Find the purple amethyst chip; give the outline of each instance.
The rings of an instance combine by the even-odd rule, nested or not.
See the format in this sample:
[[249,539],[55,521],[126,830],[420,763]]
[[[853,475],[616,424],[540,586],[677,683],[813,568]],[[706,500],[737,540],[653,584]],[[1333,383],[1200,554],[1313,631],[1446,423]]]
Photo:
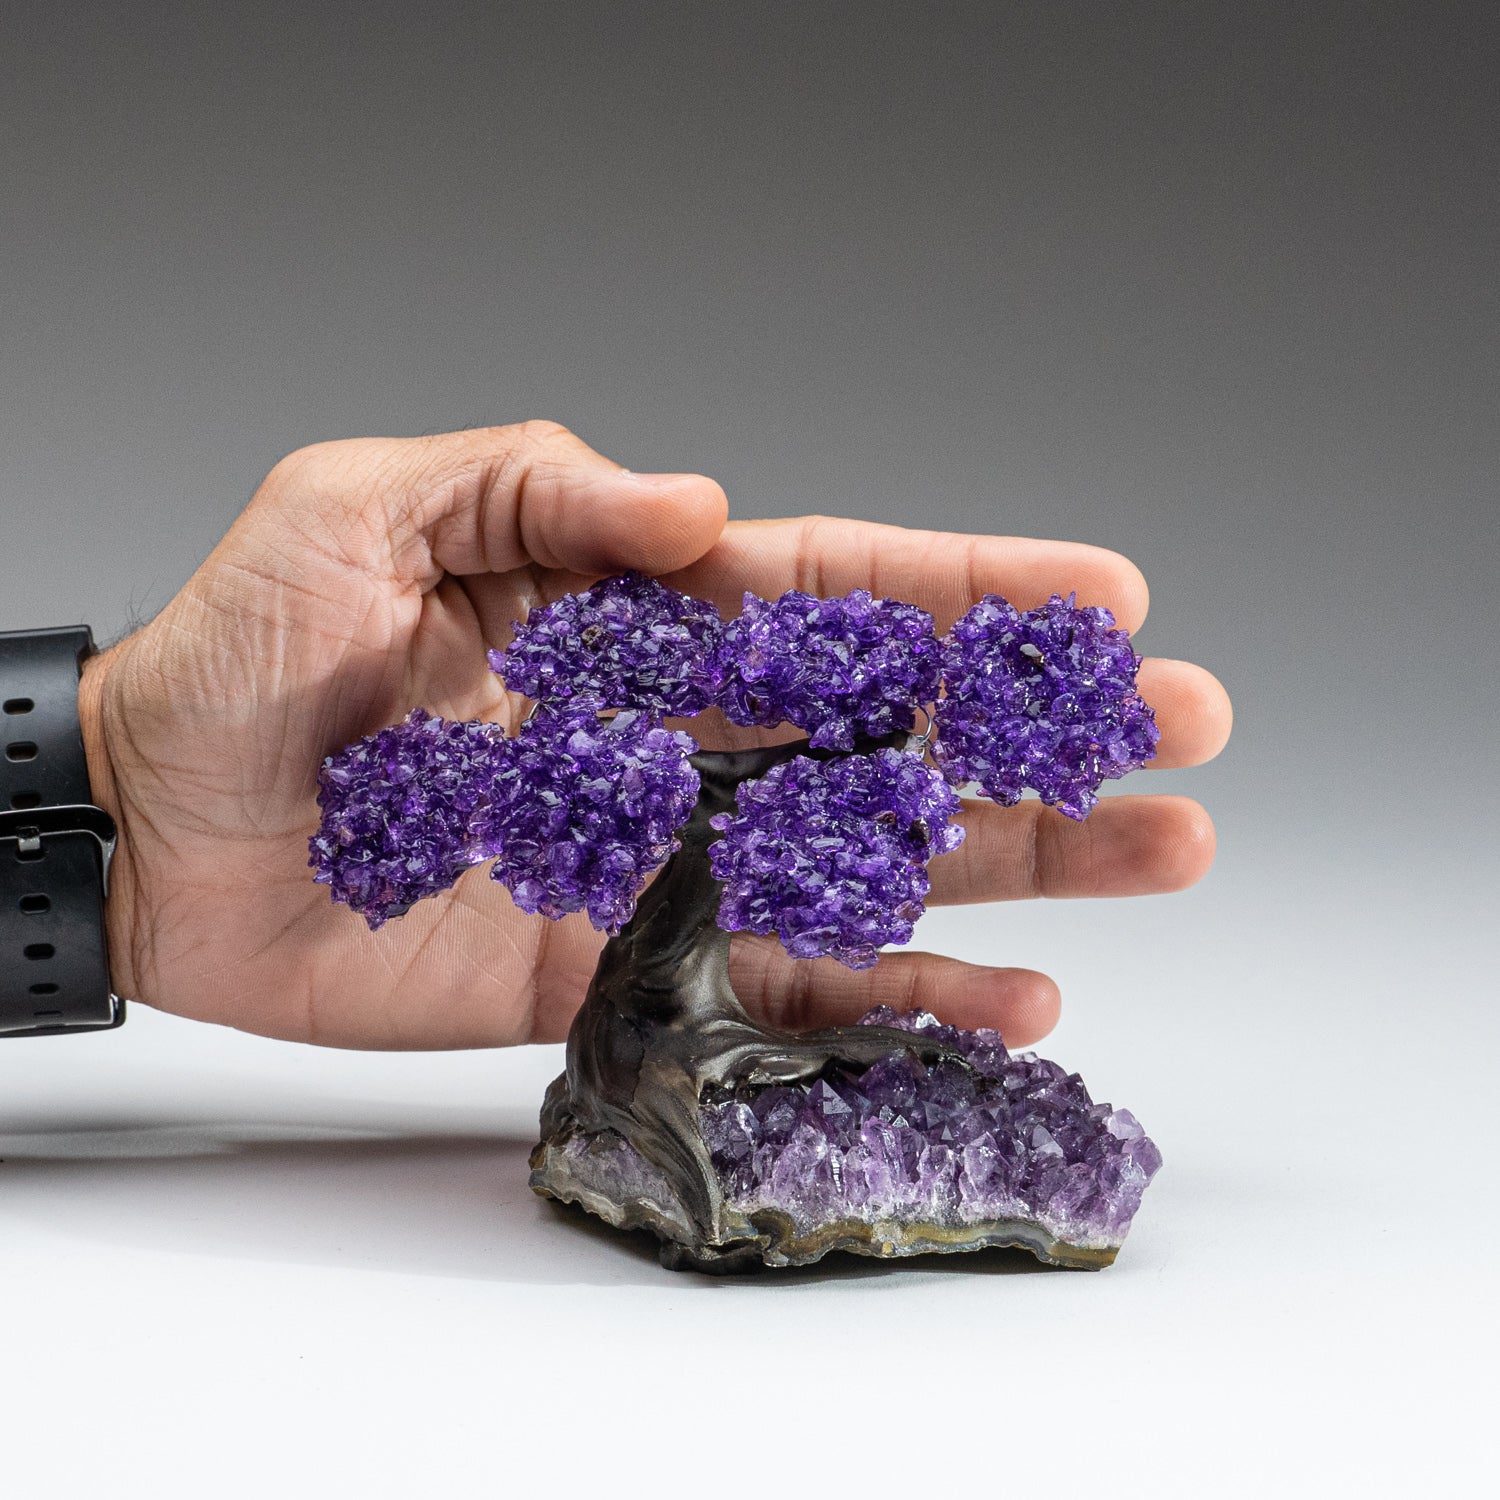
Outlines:
[[493,858],[492,878],[507,886],[520,909],[553,918],[584,910],[597,930],[613,932],[629,920],[644,882],[679,846],[675,831],[687,820],[699,792],[699,775],[687,759],[698,747],[688,734],[666,730],[655,716],[630,710],[602,722],[590,711],[539,712],[516,736],[502,773],[492,780],[471,824],[482,858]]
[[747,593],[742,614],[725,625],[718,661],[719,705],[731,721],[746,726],[772,726],[788,721],[808,732],[812,747],[851,750],[858,736],[878,737],[913,727],[916,707],[931,703],[937,695],[941,663],[931,615],[917,607],[857,589],[840,598],[820,599],[794,589],[769,602]]
[[730,1207],[747,1215],[770,1209],[788,1218],[798,1233],[814,1232],[832,1222],[897,1220],[957,1230],[999,1221],[1027,1222],[1064,1245],[1111,1252],[1125,1237],[1145,1189],[1161,1165],[1161,1154],[1129,1111],[1094,1102],[1080,1077],[1030,1052],[1009,1053],[994,1030],[965,1031],[939,1024],[930,1013],[881,1007],[864,1015],[859,1024],[891,1027],[955,1046],[964,1061],[923,1066],[910,1052],[894,1055],[861,1072],[841,1069],[808,1085],[776,1086],[702,1106],[699,1127]]
[[1052,596],[1044,606],[1021,613],[1000,596],[987,595],[956,623],[942,645],[944,696],[936,706],[936,761],[955,785],[976,781],[987,796],[1004,805],[1014,805],[1027,787],[1071,818],[1082,820],[1096,803],[1099,785],[1140,768],[1153,757],[1159,735],[1152,710],[1136,692],[1139,657],[1107,608],[1076,606],[1075,596]]
[[714,658],[723,628],[716,606],[670,589],[651,578],[633,573],[605,579],[583,592],[565,595],[546,607],[532,609],[507,648],[489,652],[489,664],[510,689],[544,703],[594,709],[623,708],[647,710],[660,715],[694,716],[715,698]]
[[965,831],[949,821],[961,805],[955,793],[918,757],[886,748],[874,754],[826,760],[798,756],[737,788],[737,812],[718,814],[710,821],[722,837],[708,848],[712,874],[724,884],[718,922],[725,930],[777,935],[791,956],[800,959],[831,955],[855,970],[874,965],[880,945],[908,943],[930,887],[926,866],[930,858],[958,847]]
[[361,740],[325,760],[319,778],[320,827],[309,843],[315,881],[330,886],[333,898],[362,914],[373,930],[420,899],[450,887],[463,871],[483,858],[469,832],[470,816],[492,781],[504,771],[510,743],[498,727],[481,722],[451,723],[418,708],[403,722]]

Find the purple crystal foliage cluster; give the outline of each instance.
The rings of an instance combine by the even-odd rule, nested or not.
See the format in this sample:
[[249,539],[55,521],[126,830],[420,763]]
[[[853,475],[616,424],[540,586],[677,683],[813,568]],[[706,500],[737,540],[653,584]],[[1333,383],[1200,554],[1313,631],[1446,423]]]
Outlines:
[[851,750],[859,736],[880,737],[912,726],[917,708],[937,698],[942,661],[930,614],[914,606],[856,589],[843,597],[820,599],[794,589],[771,601],[746,593],[741,614],[726,625],[713,606],[630,572],[531,611],[507,649],[489,652],[490,664],[510,688],[544,703],[642,709],[665,715],[690,716],[717,705],[734,723],[755,727],[791,723],[808,731],[812,747]]
[[699,776],[687,758],[698,747],[689,735],[666,730],[652,715],[625,712],[603,722],[589,709],[541,712],[512,739],[491,724],[447,722],[418,709],[402,724],[361,740],[325,762],[320,777],[321,825],[310,843],[314,877],[376,928],[421,898],[445,890],[470,866],[493,859],[492,876],[508,887],[520,908],[555,918],[582,909],[599,930],[614,931],[632,916],[644,880],[679,847],[674,833],[687,821],[698,794]]
[[850,751],[859,736],[880,737],[913,727],[916,707],[932,702],[938,691],[942,661],[931,615],[917,607],[857,589],[840,598],[821,599],[793,589],[771,602],[746,593],[742,613],[725,627],[719,658],[719,705],[731,721],[745,726],[774,726],[787,721],[807,731],[811,747]]
[[1114,1247],[1122,1241],[1147,1185],[1161,1164],[1160,1153],[1129,1112],[1093,1102],[1080,1077],[1029,1053],[1009,1054],[995,1030],[968,1032],[941,1025],[926,1011],[902,1015],[881,1006],[859,1022],[894,1027],[953,1044],[969,1066],[944,1061],[927,1068],[908,1053],[886,1059],[861,1073],[840,1072],[807,1086],[775,1086],[701,1107],[700,1127],[729,1205],[747,1214],[770,1208],[789,1216],[800,1234],[839,1220],[913,1222],[955,1227],[1009,1218],[1035,1224],[1059,1240],[1080,1247]]
[[566,703],[594,709],[625,708],[646,710],[662,715],[694,716],[716,700],[718,652],[724,628],[716,606],[670,589],[651,578],[631,573],[603,580],[581,593],[563,596],[546,607],[532,609],[507,648],[488,653],[489,664],[510,688],[543,703]]
[[366,738],[326,761],[319,777],[320,828],[310,841],[315,881],[330,886],[333,898],[363,915],[373,929],[422,898],[448,888],[464,870],[481,859],[470,831],[470,820],[508,745],[502,730],[485,723],[449,723],[418,708],[401,723]]
[[1139,659],[1108,609],[1076,607],[1075,597],[1052,596],[1046,605],[1022,613],[998,595],[987,595],[956,623],[943,645],[944,698],[936,705],[937,759],[955,783],[977,781],[987,796],[1004,805],[1014,805],[1028,786],[1069,817],[1082,820],[1096,803],[1098,786],[1140,768],[1154,755],[1158,734],[1153,712],[1135,690]]
[[633,916],[640,887],[679,845],[675,833],[687,820],[699,792],[699,776],[687,758],[698,747],[688,734],[666,730],[651,714],[624,712],[602,722],[591,712],[564,711],[540,713],[506,744],[507,751],[474,814],[471,831],[485,858],[493,859],[492,878],[507,886],[520,909],[553,918],[585,910],[596,929],[614,932]]
[[799,756],[738,787],[736,812],[717,815],[710,821],[722,837],[708,849],[712,872],[724,885],[718,923],[725,930],[777,935],[792,958],[831,955],[855,970],[873,966],[883,943],[908,943],[930,887],[927,861],[960,845],[964,829],[949,822],[960,806],[958,796],[918,757],[888,749],[869,755],[821,761]]
[[[742,615],[725,624],[715,607],[632,572],[531,611],[510,646],[489,656],[508,686],[538,700],[535,715],[512,740],[489,724],[449,724],[422,711],[328,759],[320,781],[321,826],[310,847],[317,878],[376,926],[486,858],[524,910],[554,917],[585,909],[596,926],[613,931],[629,918],[643,883],[678,846],[673,834],[690,816],[700,781],[687,758],[698,746],[661,721],[716,705],[740,725],[798,724],[815,748],[836,751],[911,728],[917,708],[936,702],[936,763],[954,785],[977,780],[988,797],[1009,805],[1028,787],[1075,819],[1087,815],[1102,781],[1136,769],[1155,752],[1155,717],[1134,689],[1139,661],[1109,612],[1058,598],[1023,614],[994,594],[977,603],[940,644],[926,611],[860,590],[829,600],[793,590],[770,602],[746,594]],[[796,760],[739,787],[737,812],[713,820],[722,837],[709,851],[715,876],[725,884],[720,920],[727,929],[777,934],[795,958],[831,954],[854,968],[873,964],[878,945],[908,941],[928,890],[926,861],[958,845],[957,799],[917,755],[884,749],[871,756]],[[599,713],[622,709],[612,725],[600,725]]]

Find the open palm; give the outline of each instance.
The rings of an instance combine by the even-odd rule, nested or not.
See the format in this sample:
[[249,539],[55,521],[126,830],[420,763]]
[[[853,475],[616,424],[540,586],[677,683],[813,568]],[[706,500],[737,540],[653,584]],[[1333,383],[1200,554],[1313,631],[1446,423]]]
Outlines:
[[[603,939],[580,914],[555,923],[523,914],[482,869],[375,933],[310,880],[306,840],[316,823],[316,775],[323,756],[421,706],[451,719],[488,718],[510,727],[525,709],[485,667],[485,648],[503,645],[529,608],[631,566],[736,613],[745,589],[770,598],[793,586],[824,596],[862,587],[926,607],[942,629],[987,591],[1028,608],[1057,591],[1109,607],[1133,631],[1145,617],[1146,584],[1120,555],[1071,543],[944,535],[827,518],[727,524],[723,491],[701,476],[628,474],[555,425],[531,423],[416,440],[357,440],[305,449],[279,464],[221,544],[157,620],[87,665],[83,689],[85,733],[96,792],[122,829],[107,911],[116,990],[174,1012],[293,1040],[357,1047],[463,1047],[561,1039],[583,994]],[[1202,876],[1213,855],[1213,828],[1199,806],[1184,797],[1115,796],[1079,825],[1040,805],[967,804],[965,845],[932,865],[932,902],[1136,894],[1181,888]],[[891,954],[860,974],[828,961],[793,963],[773,941],[736,938],[733,977],[744,1003],[763,1018],[798,1026],[850,1019],[873,1003],[925,1004],[958,1025],[997,1025],[1016,1046],[1040,1038],[1056,1020],[1058,991],[1046,976],[916,953]],[[1218,752],[1229,732],[1229,701],[1210,674],[1187,663],[1148,659],[1139,682],[1162,727],[1156,766],[1194,765]],[[707,748],[750,743],[757,737],[707,714],[692,727]]]

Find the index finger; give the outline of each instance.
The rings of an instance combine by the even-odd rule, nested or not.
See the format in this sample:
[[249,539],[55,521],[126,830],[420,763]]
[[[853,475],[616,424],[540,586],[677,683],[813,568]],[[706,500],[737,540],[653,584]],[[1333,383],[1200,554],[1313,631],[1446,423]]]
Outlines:
[[1141,571],[1124,556],[1110,550],[1074,542],[933,532],[834,517],[812,516],[770,521],[730,522],[717,542],[700,560],[671,577],[672,584],[696,596],[710,598],[729,615],[738,613],[745,589],[769,599],[795,588],[818,597],[833,597],[857,588],[918,605],[932,614],[941,633],[985,594],[998,593],[1023,610],[1044,603],[1051,594],[1077,593],[1079,604],[1109,607],[1121,627],[1134,632],[1144,622],[1150,596]]

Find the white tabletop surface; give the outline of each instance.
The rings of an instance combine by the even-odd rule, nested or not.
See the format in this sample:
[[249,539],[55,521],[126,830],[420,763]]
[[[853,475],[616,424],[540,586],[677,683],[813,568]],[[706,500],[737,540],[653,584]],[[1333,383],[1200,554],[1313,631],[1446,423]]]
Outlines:
[[1473,1008],[1481,912],[1443,911],[1450,952],[1440,981],[1420,936],[1437,917],[1411,905],[1398,926],[1375,871],[1308,871],[1277,888],[1231,862],[1194,893],[1162,900],[977,909],[928,917],[928,947],[1051,964],[1072,1006],[1045,1050],[1083,1071],[1097,1095],[1135,1108],[1167,1157],[1116,1265],[1100,1275],[1037,1270],[1018,1252],[889,1266],[851,1259],[804,1272],[722,1282],[660,1270],[645,1242],[618,1238],[533,1197],[525,1181],[537,1103],[562,1049],[408,1056],[335,1053],[275,1043],[138,1009],[118,1034],[13,1043],[0,1051],[0,1182],[5,1300],[0,1320],[7,1496],[390,1495],[760,1493],[782,1484],[810,1494],[1008,1493],[1199,1496],[1485,1493],[1494,1410],[1496,1230],[1491,1089],[1496,1025]]

